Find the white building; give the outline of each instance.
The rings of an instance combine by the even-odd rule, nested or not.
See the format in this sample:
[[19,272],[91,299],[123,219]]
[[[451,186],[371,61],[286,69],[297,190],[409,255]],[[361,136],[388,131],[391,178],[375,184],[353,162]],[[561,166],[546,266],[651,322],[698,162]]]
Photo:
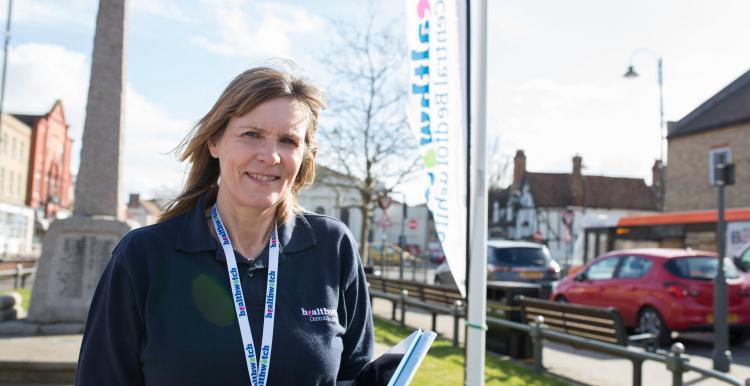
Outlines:
[[[309,211],[327,215],[339,219],[348,226],[359,243],[363,224],[363,218],[360,208],[362,200],[359,192],[353,185],[351,178],[321,166],[317,166],[317,175],[315,183],[299,192],[298,201],[303,208]],[[411,207],[407,207],[407,216],[404,223],[406,245],[414,248],[421,253],[429,249],[431,240],[436,239],[433,222],[425,205]],[[403,204],[395,201],[387,208],[386,217],[380,208],[374,209],[369,238],[372,246],[378,246],[382,241],[398,245],[401,232],[401,223],[403,216]]]
[[9,114],[3,114],[2,125],[0,137],[0,255],[27,255],[32,253],[32,249],[34,225],[34,210],[27,205],[29,165],[32,129],[27,125]]
[[647,185],[643,179],[599,176],[586,176],[582,174],[583,162],[580,156],[574,156],[572,173],[538,173],[526,171],[526,158],[524,152],[519,150],[514,159],[514,169],[513,184],[504,190],[491,192],[489,207],[490,237],[518,240],[531,240],[546,244],[549,248],[553,258],[567,265],[579,264],[581,259],[577,243],[581,244],[585,222],[600,218],[618,218],[622,216],[657,212],[657,197],[653,188]]

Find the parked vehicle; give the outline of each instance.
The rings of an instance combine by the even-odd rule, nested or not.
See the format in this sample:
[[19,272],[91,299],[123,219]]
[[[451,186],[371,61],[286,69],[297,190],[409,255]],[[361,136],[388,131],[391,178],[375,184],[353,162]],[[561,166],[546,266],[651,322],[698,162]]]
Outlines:
[[734,261],[737,267],[744,272],[750,273],[750,242],[744,248],[738,255],[734,257]]
[[[614,306],[620,314],[626,326],[641,332],[654,333],[660,346],[669,345],[672,331],[711,331],[713,322],[713,283],[718,267],[718,259],[716,253],[681,249],[637,249],[616,251],[603,255],[586,265],[577,274],[568,276],[561,281],[551,296],[553,300],[597,306]],[[742,343],[750,338],[750,281],[738,272],[731,259],[726,258],[724,264],[729,297],[728,306],[731,343]]]
[[[392,266],[399,265],[400,262],[401,250],[398,245],[391,243],[385,243],[384,245],[380,244],[370,246],[369,255],[373,260],[375,265],[381,265],[384,258],[387,265]],[[403,257],[406,264],[414,264],[416,256],[405,249],[403,253]]]
[[[489,240],[487,253],[488,263],[487,281],[518,281],[540,283],[550,283],[560,279],[560,265],[552,259],[546,246],[540,244],[520,241],[500,240]],[[446,262],[436,268],[435,275],[435,283],[441,285],[456,285]]]

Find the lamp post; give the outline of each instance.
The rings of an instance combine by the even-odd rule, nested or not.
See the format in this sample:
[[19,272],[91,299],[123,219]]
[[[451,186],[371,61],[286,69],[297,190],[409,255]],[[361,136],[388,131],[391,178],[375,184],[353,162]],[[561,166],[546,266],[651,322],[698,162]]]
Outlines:
[[626,78],[635,78],[639,76],[633,64],[635,56],[640,53],[644,53],[648,54],[657,61],[659,96],[659,146],[660,150],[659,167],[659,185],[660,185],[658,193],[659,205],[660,210],[664,211],[665,191],[665,173],[664,169],[665,165],[665,158],[664,149],[665,135],[663,93],[663,63],[661,57],[646,49],[638,49],[633,52],[630,59],[630,63],[626,72],[623,76]]
[[[399,242],[399,279],[404,281],[404,250],[406,242],[405,231],[405,224],[406,218],[408,214],[408,209],[406,203],[406,196],[404,192],[400,192],[402,199],[401,203],[402,209],[400,229]],[[413,262],[416,264],[416,261]]]
[[8,47],[11,36],[10,30],[11,26],[11,22],[12,6],[13,1],[9,0],[7,13],[6,28],[4,36],[4,54],[2,68],[2,84],[0,87],[0,130],[2,130],[2,116],[5,90],[6,86],[6,74],[8,51]]

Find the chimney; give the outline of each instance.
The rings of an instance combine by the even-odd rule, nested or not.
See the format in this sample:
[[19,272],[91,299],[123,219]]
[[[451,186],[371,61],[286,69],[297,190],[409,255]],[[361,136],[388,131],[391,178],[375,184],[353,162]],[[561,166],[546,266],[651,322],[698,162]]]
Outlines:
[[662,162],[657,159],[652,167],[652,182],[651,189],[654,194],[655,199],[659,210],[663,210],[663,203],[661,199],[662,191]]
[[128,208],[136,208],[140,206],[140,199],[139,194],[135,194],[131,193],[129,196],[129,201],[127,205]]
[[516,154],[514,158],[513,186],[515,188],[519,188],[524,178],[526,171],[526,158],[523,150],[517,150]]
[[574,206],[584,206],[584,187],[582,171],[582,157],[579,155],[577,155],[572,158],[573,164],[573,168],[571,176],[570,184],[570,188],[572,196]]

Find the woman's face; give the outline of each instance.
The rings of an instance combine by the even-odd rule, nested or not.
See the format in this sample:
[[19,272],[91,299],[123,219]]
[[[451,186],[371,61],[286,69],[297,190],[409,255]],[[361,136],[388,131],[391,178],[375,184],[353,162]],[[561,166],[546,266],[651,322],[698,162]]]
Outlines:
[[212,156],[219,159],[221,181],[218,195],[228,200],[230,205],[263,210],[273,207],[278,204],[291,188],[301,164],[306,145],[304,140],[308,122],[303,105],[290,97],[279,97],[263,103],[245,115],[231,118],[221,137],[214,141],[209,141],[209,149]]

